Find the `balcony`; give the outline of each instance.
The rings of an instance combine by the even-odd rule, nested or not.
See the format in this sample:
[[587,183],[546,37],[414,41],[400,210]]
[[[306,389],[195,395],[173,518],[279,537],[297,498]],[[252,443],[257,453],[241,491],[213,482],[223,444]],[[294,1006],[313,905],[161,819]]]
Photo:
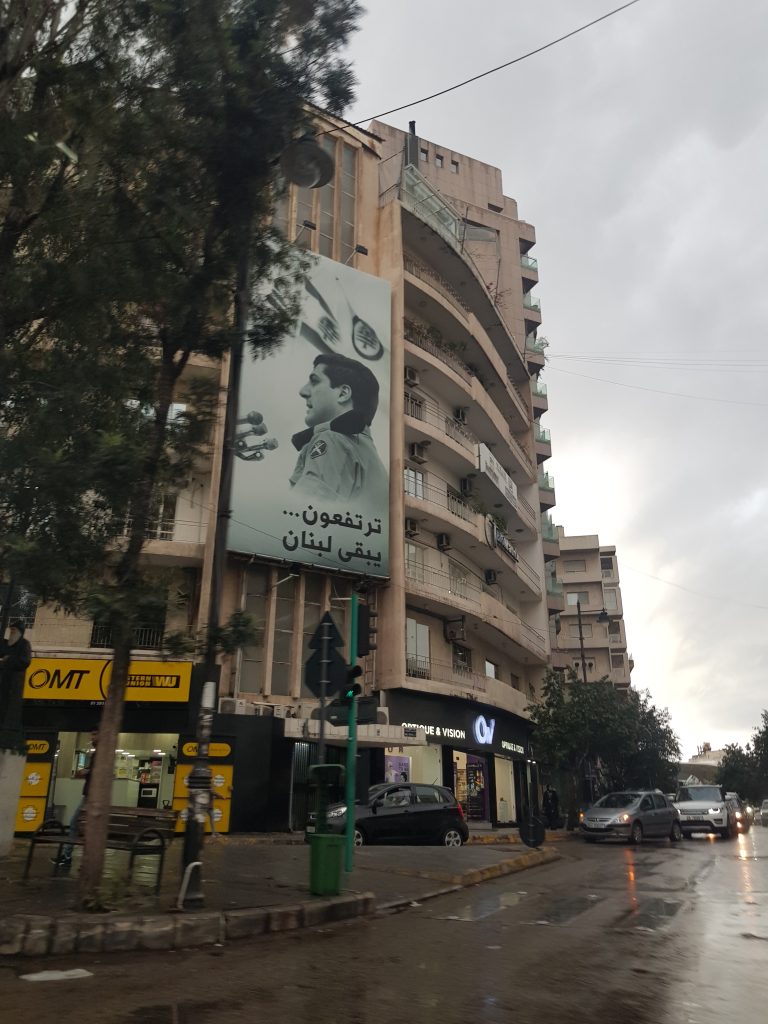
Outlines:
[[404,323],[404,339],[439,360],[452,370],[471,388],[475,376],[468,366],[451,350],[418,330],[415,324],[406,319]]
[[[162,648],[165,631],[165,626],[157,624],[148,624],[138,626],[134,629],[131,644],[133,649],[148,650],[157,650]],[[111,627],[104,625],[93,623],[89,646],[92,648],[109,649],[113,647]]]
[[520,263],[523,268],[536,271],[538,273],[538,260],[525,254],[521,254],[520,259]]
[[532,310],[539,312],[541,309],[540,300],[530,293],[525,293],[523,297],[523,305],[525,309]]
[[550,458],[552,453],[551,436],[549,429],[542,427],[538,420],[534,422],[534,445],[537,461],[539,464]]
[[[477,449],[477,467],[480,472],[475,478],[475,484],[484,503],[490,508],[506,507],[513,512],[516,521],[515,530],[526,531],[530,534],[536,533],[536,513],[527,501],[519,493],[516,485],[486,445],[480,444]],[[499,498],[503,498],[503,502],[499,503]]]
[[540,300],[529,292],[523,293],[523,301],[524,315],[526,322],[526,326],[535,327],[541,323],[541,309]]
[[545,511],[556,504],[554,478],[549,474],[540,470],[538,477],[539,497],[541,511]]
[[526,335],[525,344],[525,357],[529,372],[533,374],[540,372],[546,364],[546,350],[548,346],[548,342],[546,338],[539,338],[532,332]]
[[532,405],[535,418],[540,415],[548,409],[548,400],[546,384],[537,377],[532,377],[531,382]]
[[463,319],[467,319],[467,315],[471,310],[467,303],[453,287],[447,279],[431,268],[405,253],[403,261],[405,271],[427,283],[444,297],[454,308]]
[[460,696],[462,692],[473,698],[482,694],[484,702],[525,718],[529,717],[528,712],[529,699],[519,690],[501,680],[462,668],[456,665],[438,661],[428,656],[416,656],[407,654],[405,687],[417,691],[428,692],[450,696]]
[[455,664],[437,661],[430,657],[406,654],[406,675],[420,679],[431,679],[451,684],[461,689],[479,693],[485,693],[487,689],[487,677]]
[[547,607],[550,614],[563,611],[565,606],[565,599],[562,583],[555,578],[550,572],[547,572],[546,577]]
[[544,513],[541,516],[541,527],[543,551],[545,562],[557,558],[560,554],[559,536],[555,525],[548,514]]

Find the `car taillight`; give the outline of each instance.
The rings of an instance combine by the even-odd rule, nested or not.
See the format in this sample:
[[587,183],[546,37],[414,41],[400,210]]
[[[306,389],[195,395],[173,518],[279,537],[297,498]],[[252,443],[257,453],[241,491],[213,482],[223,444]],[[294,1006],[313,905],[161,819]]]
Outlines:
[[464,818],[464,814],[462,806],[458,801],[457,804],[458,811],[461,817]]

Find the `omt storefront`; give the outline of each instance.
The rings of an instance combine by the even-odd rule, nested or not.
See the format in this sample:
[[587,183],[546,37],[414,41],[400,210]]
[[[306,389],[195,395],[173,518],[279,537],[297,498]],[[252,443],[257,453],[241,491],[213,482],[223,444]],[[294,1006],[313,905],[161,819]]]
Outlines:
[[[60,658],[34,658],[26,674],[24,694],[24,723],[27,741],[27,765],[22,782],[16,824],[17,833],[33,831],[50,814],[67,823],[82,797],[83,777],[93,755],[91,732],[97,728],[111,677],[112,664],[110,659]],[[194,694],[192,662],[135,661],[130,666],[125,698],[124,731],[119,736],[113,770],[112,804],[122,806],[155,807],[178,805],[189,769],[189,754],[179,750],[179,735],[190,732],[190,697]],[[225,778],[222,789],[231,791],[231,770],[217,773]]]

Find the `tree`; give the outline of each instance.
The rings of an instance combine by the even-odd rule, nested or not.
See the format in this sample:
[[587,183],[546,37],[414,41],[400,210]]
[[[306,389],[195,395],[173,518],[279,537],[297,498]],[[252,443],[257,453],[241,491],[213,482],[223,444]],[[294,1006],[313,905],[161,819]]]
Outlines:
[[[67,565],[66,539],[86,548],[88,559],[115,536],[130,494],[130,529],[113,551],[105,576],[91,576],[73,593],[23,545],[30,525],[40,522],[39,508],[24,509],[21,492],[5,514],[15,519],[17,541],[6,559],[65,607],[87,608],[111,629],[114,654],[112,678],[100,725],[100,750],[90,787],[80,894],[84,903],[96,904],[103,866],[114,748],[120,728],[134,627],[159,595],[140,562],[153,502],[160,488],[182,476],[204,437],[206,398],[196,395],[181,423],[169,415],[191,360],[200,355],[220,359],[243,342],[262,355],[280,341],[296,310],[252,301],[265,278],[293,280],[296,256],[270,225],[277,159],[289,141],[311,126],[311,102],[337,112],[350,97],[352,74],[336,53],[353,30],[359,8],[355,0],[164,0],[74,4],[78,19],[66,36],[59,29],[68,5],[51,1],[26,14],[29,5],[16,4],[27,22],[13,34],[15,59],[4,81],[2,192],[0,235],[0,354],[11,381],[33,382],[52,351],[71,370],[79,361],[105,395],[104,422],[94,434],[88,412],[80,427],[70,419],[59,446],[73,459],[76,446],[97,445],[87,479],[71,496],[69,520],[61,514],[64,471],[56,462],[47,541]],[[28,475],[44,491],[50,469],[33,444],[48,414],[42,391],[32,389],[30,402],[5,431],[7,465],[26,463]],[[0,403],[16,414],[19,384],[0,392]],[[59,382],[60,402],[68,402],[72,394]],[[88,505],[94,501],[100,513],[89,520]]]
[[754,795],[756,801],[764,799],[768,791],[768,710],[763,710],[761,714],[761,726],[756,729],[752,737],[751,746],[755,762],[756,782],[758,790]]
[[568,781],[567,803],[569,828],[575,824],[579,798],[579,787],[590,767],[599,765],[605,786],[614,790],[628,786],[669,787],[676,774],[679,744],[669,725],[668,712],[654,709],[647,694],[620,694],[607,679],[584,684],[571,669],[567,679],[550,670],[545,676],[541,700],[528,707],[534,727],[533,743],[539,760],[549,767],[564,773]]
[[755,803],[761,799],[762,788],[759,775],[759,768],[758,759],[748,743],[744,749],[739,744],[729,744],[724,747],[724,753],[717,770],[716,782],[728,792],[737,792],[742,798]]

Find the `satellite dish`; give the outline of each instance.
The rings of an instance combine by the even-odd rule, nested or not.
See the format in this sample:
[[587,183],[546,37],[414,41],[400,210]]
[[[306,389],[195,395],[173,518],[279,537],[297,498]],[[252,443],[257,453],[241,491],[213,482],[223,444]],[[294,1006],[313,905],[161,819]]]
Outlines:
[[334,175],[335,166],[333,158],[308,134],[288,145],[281,155],[280,162],[281,169],[287,180],[302,187],[318,188],[328,183]]

